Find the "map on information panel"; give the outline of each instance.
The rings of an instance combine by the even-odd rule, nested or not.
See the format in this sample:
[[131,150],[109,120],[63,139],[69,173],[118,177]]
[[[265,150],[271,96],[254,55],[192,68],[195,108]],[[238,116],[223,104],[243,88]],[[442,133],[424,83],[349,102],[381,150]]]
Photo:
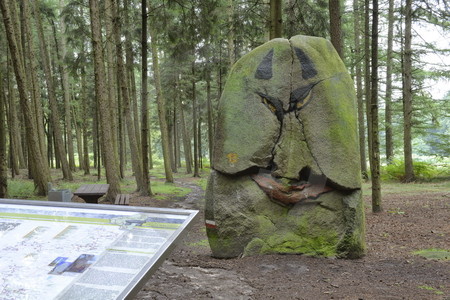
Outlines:
[[153,265],[167,254],[168,248],[185,230],[198,211],[171,210],[105,205],[32,201],[0,200],[0,299],[118,299],[124,297],[144,279],[148,279],[149,273],[154,272]]

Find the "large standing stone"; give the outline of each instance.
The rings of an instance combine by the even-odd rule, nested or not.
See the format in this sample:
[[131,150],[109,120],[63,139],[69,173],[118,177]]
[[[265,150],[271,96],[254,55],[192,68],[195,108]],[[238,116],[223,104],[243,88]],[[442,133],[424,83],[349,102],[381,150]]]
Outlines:
[[269,253],[300,253],[325,256],[360,257],[364,252],[364,214],[362,202],[354,88],[352,81],[344,65],[330,43],[323,38],[296,36],[289,40],[275,39],[255,49],[240,59],[232,69],[221,98],[213,156],[213,170],[209,179],[206,195],[206,226],[213,257],[231,257]]

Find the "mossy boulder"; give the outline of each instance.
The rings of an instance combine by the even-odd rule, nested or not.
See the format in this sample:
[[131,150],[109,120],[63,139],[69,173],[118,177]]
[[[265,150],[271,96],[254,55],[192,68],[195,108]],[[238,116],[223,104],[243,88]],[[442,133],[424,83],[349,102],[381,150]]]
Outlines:
[[303,36],[296,36],[290,39],[275,39],[255,49],[240,59],[232,69],[221,98],[213,154],[213,168],[207,186],[205,215],[208,236],[213,255],[217,257],[230,257],[271,253],[299,253],[322,256],[361,257],[364,253],[364,213],[362,203],[355,99],[352,81],[343,63],[330,43],[326,39]]

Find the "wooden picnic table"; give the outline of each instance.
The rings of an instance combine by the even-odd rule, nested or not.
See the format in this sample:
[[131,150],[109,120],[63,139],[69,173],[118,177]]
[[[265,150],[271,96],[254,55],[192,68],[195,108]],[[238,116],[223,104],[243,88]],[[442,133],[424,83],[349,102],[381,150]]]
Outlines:
[[81,198],[87,202],[85,203],[98,203],[98,199],[107,193],[109,188],[109,184],[85,184],[81,186],[74,192],[74,196],[75,195]]

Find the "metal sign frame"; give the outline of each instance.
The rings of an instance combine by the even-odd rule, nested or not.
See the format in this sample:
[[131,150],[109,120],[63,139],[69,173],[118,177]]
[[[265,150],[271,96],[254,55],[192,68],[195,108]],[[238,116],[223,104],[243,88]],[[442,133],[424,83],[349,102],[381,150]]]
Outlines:
[[[95,261],[82,268],[80,274],[70,273],[73,278],[71,282],[61,290],[55,299],[74,299],[81,296],[99,300],[98,296],[88,293],[89,289],[83,290],[83,286],[90,285],[82,282],[83,278],[91,277],[99,262],[106,259],[107,255],[119,257],[141,257],[147,261],[141,266],[126,281],[126,286],[113,286],[114,292],[108,291],[110,299],[121,299],[130,298],[136,295],[169,254],[174,247],[187,232],[198,216],[198,210],[190,210],[99,204],[92,204],[28,200],[0,199],[0,225],[4,224],[4,228],[12,220],[18,224],[25,224],[25,222],[41,222],[41,218],[45,218],[44,228],[52,229],[52,222],[58,222],[53,224],[53,229],[62,224],[75,224],[70,226],[77,227],[72,218],[58,216],[59,219],[51,219],[56,215],[71,216],[71,214],[90,216],[85,220],[92,220],[93,215],[103,216],[102,224],[88,222],[82,223],[83,218],[79,216],[84,230],[89,231],[91,227],[109,230],[113,230],[116,237],[110,243],[105,239],[101,240],[107,247],[96,249],[98,255]],[[0,226],[0,254],[3,257],[7,245],[8,241],[2,237],[7,231],[2,231]],[[127,237],[136,233],[143,234],[142,238],[146,243],[135,242]],[[150,244],[146,241],[156,240],[150,235],[156,233],[164,233],[164,238],[158,237],[159,243]],[[6,274],[0,274],[0,292],[6,288],[1,283],[7,282],[8,278],[2,278]],[[126,250],[113,247],[126,238]],[[142,244],[154,247],[154,253],[147,252],[146,248],[142,248]],[[140,247],[143,251],[134,250],[133,246]],[[47,275],[50,279],[57,275]],[[95,292],[95,286],[89,290]],[[20,256],[20,247],[16,247],[18,251]],[[34,217],[33,211],[36,211],[35,215],[39,217]],[[74,289],[80,293],[73,293]],[[53,257],[60,254],[54,253]],[[98,288],[99,292],[104,290]],[[12,231],[8,234],[13,235]]]

